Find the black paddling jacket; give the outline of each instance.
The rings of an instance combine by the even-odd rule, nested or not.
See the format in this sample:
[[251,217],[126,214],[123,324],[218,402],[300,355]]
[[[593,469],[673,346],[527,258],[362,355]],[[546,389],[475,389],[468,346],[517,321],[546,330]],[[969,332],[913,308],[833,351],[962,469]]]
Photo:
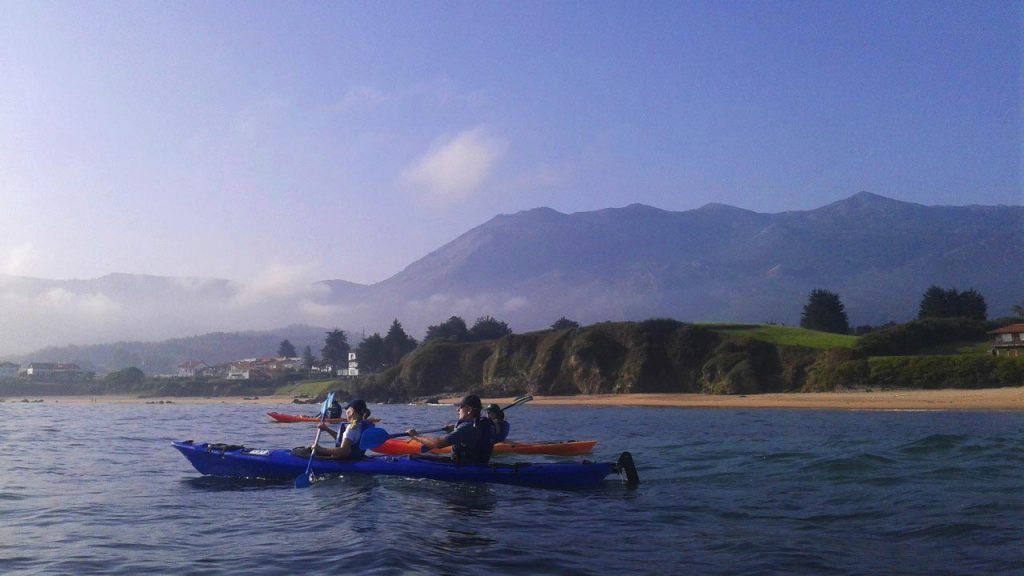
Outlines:
[[452,459],[457,464],[487,464],[490,459],[493,447],[493,424],[489,418],[483,417],[473,420],[460,421],[454,431],[445,438],[452,446]]

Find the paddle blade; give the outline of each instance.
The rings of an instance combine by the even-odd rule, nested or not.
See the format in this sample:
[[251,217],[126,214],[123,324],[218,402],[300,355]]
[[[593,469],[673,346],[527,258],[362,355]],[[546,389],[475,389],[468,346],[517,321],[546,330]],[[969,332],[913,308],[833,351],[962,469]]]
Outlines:
[[303,474],[296,478],[295,483],[295,488],[301,488],[299,489],[308,488],[311,484],[310,475],[308,472]]
[[510,404],[501,410],[507,410],[511,408],[525,403],[533,400],[534,399],[532,395],[526,394],[528,395],[523,395],[518,397]]
[[381,428],[372,427],[367,429],[361,434],[359,444],[360,450],[372,450],[380,446],[390,438],[390,434],[385,430]]

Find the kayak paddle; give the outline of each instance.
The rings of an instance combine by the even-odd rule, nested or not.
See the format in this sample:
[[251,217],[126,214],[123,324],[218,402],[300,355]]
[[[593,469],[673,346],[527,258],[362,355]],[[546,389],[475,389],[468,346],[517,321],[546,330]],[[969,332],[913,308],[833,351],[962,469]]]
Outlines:
[[[360,450],[372,450],[380,446],[389,439],[409,436],[408,432],[393,434],[389,434],[385,429],[375,427],[365,430],[361,435],[359,445]],[[432,433],[445,431],[445,427],[439,429],[424,431],[426,433]]]
[[504,411],[516,406],[520,405],[533,400],[534,399],[532,395],[527,394],[515,398],[513,402],[501,410]]
[[[295,488],[305,488],[309,487],[311,483],[310,478],[312,471],[312,464],[315,453],[315,449],[318,444],[321,431],[319,426],[312,447],[310,457],[305,473],[295,479]],[[326,417],[328,409],[333,401],[334,393],[329,393],[322,406],[320,423],[323,423]]]

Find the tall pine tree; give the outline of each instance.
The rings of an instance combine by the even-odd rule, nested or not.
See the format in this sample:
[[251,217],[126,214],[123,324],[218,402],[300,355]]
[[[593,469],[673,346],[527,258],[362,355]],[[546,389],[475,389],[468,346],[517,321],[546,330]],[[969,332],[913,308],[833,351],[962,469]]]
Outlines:
[[811,292],[807,302],[804,307],[800,324],[803,328],[841,334],[848,334],[850,330],[848,319],[843,305],[838,295],[832,292],[822,289],[816,289]]
[[347,355],[350,350],[350,346],[348,342],[346,333],[343,330],[335,329],[327,333],[324,346],[321,352],[321,358],[323,362],[336,368],[343,366],[347,366]]

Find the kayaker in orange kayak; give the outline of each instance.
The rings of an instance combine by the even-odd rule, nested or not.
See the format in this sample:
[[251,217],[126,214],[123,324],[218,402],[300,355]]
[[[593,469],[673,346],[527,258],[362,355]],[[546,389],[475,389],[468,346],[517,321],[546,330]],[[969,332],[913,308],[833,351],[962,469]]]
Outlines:
[[492,439],[494,428],[490,419],[482,416],[482,404],[478,395],[467,395],[457,406],[459,419],[454,430],[443,437],[420,436],[415,429],[408,430],[407,434],[429,449],[437,449],[452,446],[452,460],[459,464],[488,464],[493,448]]
[[[323,458],[340,459],[361,458],[365,456],[365,452],[359,449],[359,441],[362,433],[374,425],[370,420],[371,412],[364,401],[360,399],[356,399],[347,403],[343,408],[348,419],[348,423],[335,447],[314,446],[315,456]],[[338,433],[328,423],[320,422],[319,429],[326,432],[338,441]]]
[[506,440],[510,431],[510,423],[506,421],[504,412],[498,404],[493,403],[488,405],[486,412],[487,416],[492,422],[494,429],[492,438],[492,442],[496,444]]

